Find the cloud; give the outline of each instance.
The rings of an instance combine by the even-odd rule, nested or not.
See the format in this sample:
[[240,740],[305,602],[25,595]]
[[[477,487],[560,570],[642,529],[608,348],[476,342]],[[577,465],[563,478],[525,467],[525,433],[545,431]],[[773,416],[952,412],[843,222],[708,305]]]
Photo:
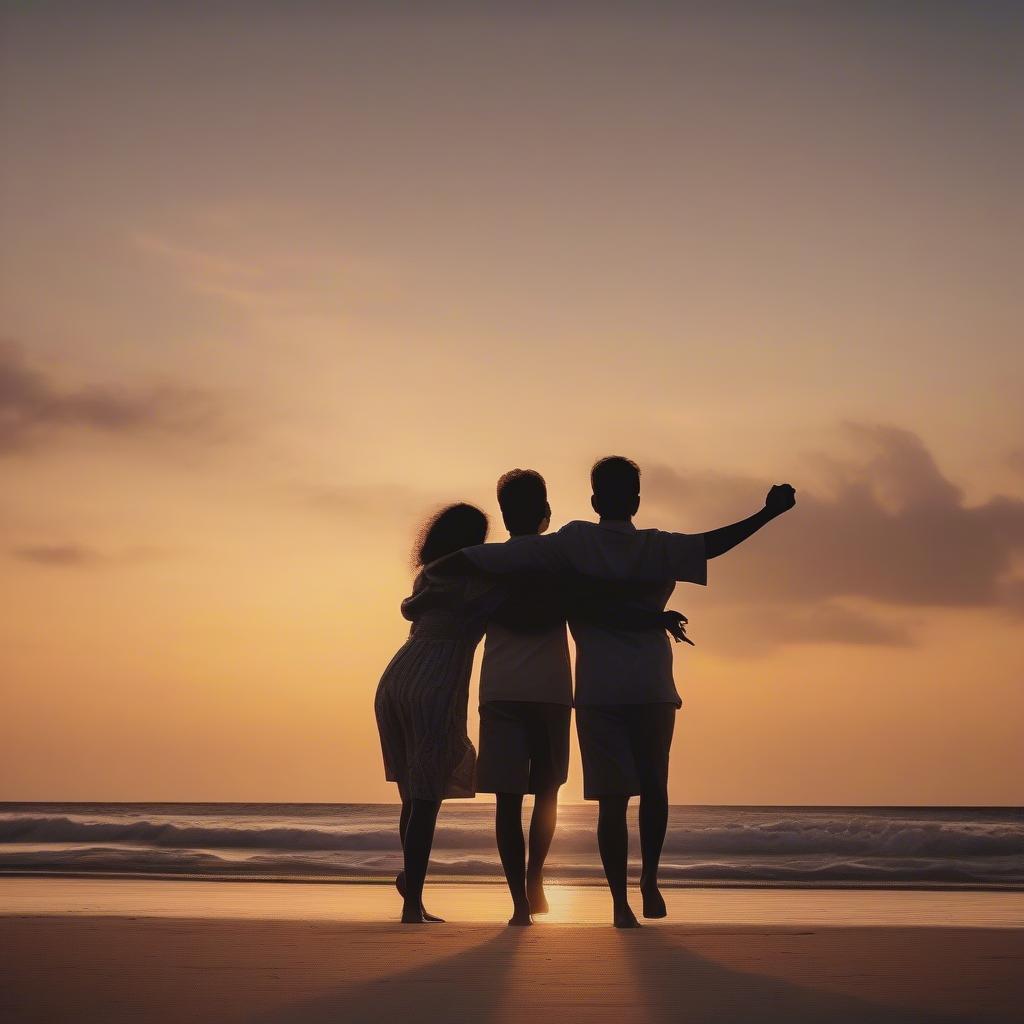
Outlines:
[[769,606],[753,612],[749,606],[735,607],[712,607],[696,618],[689,631],[701,646],[706,639],[717,652],[743,656],[761,655],[781,646],[808,644],[836,644],[860,646],[908,647],[913,645],[913,636],[909,624],[899,621],[885,621],[877,616],[836,603],[827,602],[816,606]]
[[85,567],[94,565],[103,561],[103,556],[93,549],[75,544],[52,544],[48,545],[32,545],[17,547],[11,550],[12,556],[19,560],[41,566],[64,567]]
[[108,385],[62,387],[47,373],[29,363],[16,345],[0,342],[0,454],[27,450],[62,433],[81,431],[120,436],[158,435],[213,439],[223,433],[222,410],[213,396],[202,390],[169,385],[137,389]]
[[1005,601],[1008,609],[1013,615],[1024,617],[1024,579],[1012,579],[1006,586],[1004,592]]
[[[910,431],[883,425],[847,424],[842,434],[853,453],[816,459],[826,481],[817,487],[803,486],[798,479],[798,508],[738,550],[713,563],[713,605],[749,606],[747,618],[760,637],[787,637],[787,642],[904,643],[908,634],[890,624],[899,610],[931,607],[1016,609],[1021,586],[1014,574],[1014,563],[1024,548],[1024,500],[999,495],[979,504],[966,505],[961,488],[944,476],[920,438]],[[738,519],[759,505],[770,481],[703,473],[689,474],[665,467],[655,467],[644,474],[644,510],[657,512],[657,521],[695,532]],[[849,611],[851,600],[884,609],[884,614]],[[771,616],[786,616],[772,625]]]
[[125,565],[147,560],[159,554],[158,549],[150,547],[130,547],[115,553],[104,552],[89,546],[71,542],[65,543],[34,544],[17,546],[10,549],[10,555],[17,560],[41,567],[78,569],[112,565]]
[[136,231],[129,240],[137,249],[169,270],[180,284],[199,295],[209,297],[246,315],[258,317],[323,317],[334,319],[362,310],[390,308],[399,294],[390,278],[337,249],[337,239],[322,235],[322,226],[306,222],[298,226],[304,243],[298,249],[280,245],[282,226],[279,217],[266,217],[267,210],[251,210],[243,218],[196,216],[190,228],[187,245],[162,231]]

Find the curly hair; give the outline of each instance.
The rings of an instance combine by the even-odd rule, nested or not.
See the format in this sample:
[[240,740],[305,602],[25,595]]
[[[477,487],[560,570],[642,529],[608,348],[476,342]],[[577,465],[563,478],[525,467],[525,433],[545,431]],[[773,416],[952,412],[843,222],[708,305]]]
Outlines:
[[419,531],[412,553],[412,560],[414,569],[423,566],[465,547],[482,543],[486,540],[489,523],[487,515],[475,506],[461,502],[446,506],[428,518]]

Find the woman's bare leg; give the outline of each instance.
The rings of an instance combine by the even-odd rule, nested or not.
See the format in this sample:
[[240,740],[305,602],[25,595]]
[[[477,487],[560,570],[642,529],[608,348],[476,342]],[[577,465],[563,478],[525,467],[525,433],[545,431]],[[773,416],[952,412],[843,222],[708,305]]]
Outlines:
[[[405,836],[409,818],[412,808],[412,801],[404,798],[400,818],[400,838],[404,852]],[[404,900],[406,893],[405,869],[396,876],[395,884],[398,891]],[[425,920],[430,923],[444,923],[444,919],[428,912],[421,904],[421,909]]]
[[413,799],[407,816],[403,841],[405,887],[402,923],[430,923],[431,919],[424,913],[422,898],[437,817],[441,802]]

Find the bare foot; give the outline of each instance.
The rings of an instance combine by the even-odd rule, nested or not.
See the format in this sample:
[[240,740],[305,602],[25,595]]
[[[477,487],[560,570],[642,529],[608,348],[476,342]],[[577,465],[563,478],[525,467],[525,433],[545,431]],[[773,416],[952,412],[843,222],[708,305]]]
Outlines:
[[[420,908],[420,912],[424,923],[445,923],[443,919],[426,911],[421,901]],[[396,888],[401,896],[405,898],[406,893],[405,872],[403,871],[396,876],[395,882]],[[403,916],[403,923],[419,923],[417,922],[405,922]]]
[[641,887],[643,906],[643,917],[650,919],[659,919],[667,917],[667,909],[665,901],[657,885],[646,887]]
[[435,916],[428,916],[424,914],[421,907],[411,907],[407,905],[403,907],[401,923],[406,924],[422,924],[443,923],[442,919]]
[[641,926],[628,904],[621,908],[616,908],[614,915],[613,922],[615,927],[624,929],[629,928],[640,928]]
[[536,914],[545,914],[549,912],[549,905],[545,893],[542,879],[536,880],[528,880],[527,885],[528,898],[531,913]]
[[517,927],[528,926],[533,926],[533,921],[530,912],[530,906],[524,907],[517,907],[514,912],[513,916],[508,920],[508,925]]

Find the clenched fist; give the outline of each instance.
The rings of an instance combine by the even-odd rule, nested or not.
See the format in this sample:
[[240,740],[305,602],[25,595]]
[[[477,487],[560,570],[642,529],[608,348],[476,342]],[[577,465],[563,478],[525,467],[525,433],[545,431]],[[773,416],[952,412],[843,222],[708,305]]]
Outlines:
[[795,490],[790,484],[774,484],[766,496],[765,507],[773,516],[782,514],[796,505]]

